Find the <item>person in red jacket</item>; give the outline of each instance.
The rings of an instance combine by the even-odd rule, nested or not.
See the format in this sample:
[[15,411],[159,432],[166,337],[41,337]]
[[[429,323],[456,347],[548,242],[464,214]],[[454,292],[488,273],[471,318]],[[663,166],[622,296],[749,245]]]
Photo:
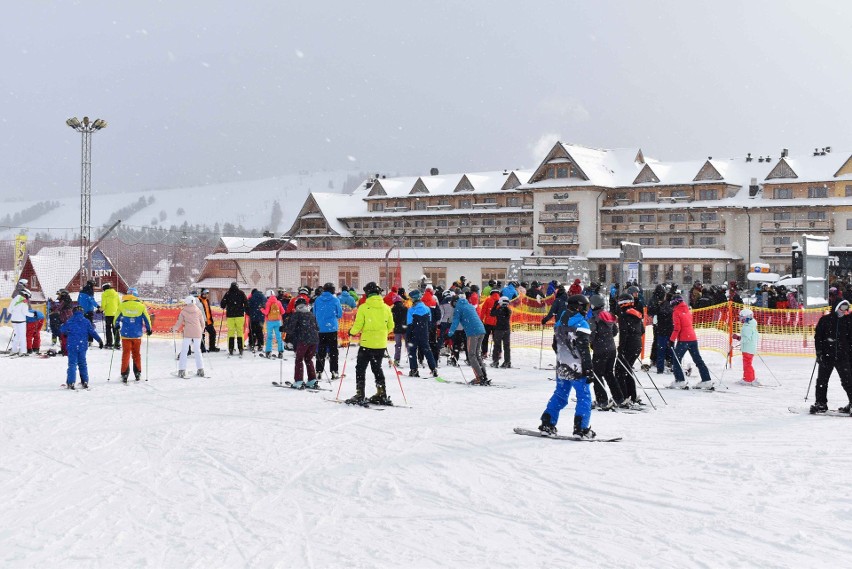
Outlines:
[[394,297],[399,296],[397,293],[398,289],[396,286],[392,286],[389,293],[385,295],[384,299],[384,303],[392,308],[395,302]]
[[699,351],[696,334],[693,327],[693,320],[689,307],[684,301],[683,295],[675,294],[670,302],[673,307],[672,319],[673,325],[673,330],[670,336],[670,344],[677,343],[674,349],[675,357],[673,363],[673,369],[676,380],[668,387],[679,389],[689,389],[681,366],[684,354],[688,351],[700,374],[701,381],[692,387],[708,389],[714,387],[710,377],[709,371],[702,358]]
[[434,291],[432,285],[427,285],[424,293],[421,300],[428,308],[433,308],[437,305],[437,301],[434,295]]
[[582,290],[581,280],[577,277],[570,286],[568,290],[568,294],[569,296],[583,293]]
[[485,359],[488,353],[488,342],[493,333],[497,322],[497,318],[491,314],[492,309],[500,299],[501,294],[499,289],[493,289],[490,295],[479,307],[479,314],[480,318],[483,322],[485,328],[485,332],[482,343],[482,358]]
[[302,287],[298,289],[298,295],[290,300],[286,308],[286,314],[291,314],[295,312],[296,306],[296,300],[299,298],[303,298],[310,306],[310,290],[306,287]]

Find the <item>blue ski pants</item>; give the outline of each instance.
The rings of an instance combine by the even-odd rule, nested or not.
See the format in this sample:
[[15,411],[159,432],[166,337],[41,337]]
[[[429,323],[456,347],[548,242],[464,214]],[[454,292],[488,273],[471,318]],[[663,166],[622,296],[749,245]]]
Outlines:
[[266,326],[266,335],[265,352],[269,353],[272,349],[273,336],[277,343],[278,351],[281,352],[284,350],[280,328],[281,328],[281,321],[277,320],[273,320],[271,321],[267,321]]
[[701,381],[711,381],[709,371],[700,354],[697,341],[679,341],[674,349],[674,353],[675,357],[673,363],[673,369],[676,381],[684,381],[685,379],[681,366],[685,353],[688,352],[699,371]]
[[72,385],[76,382],[77,369],[79,368],[80,377],[82,382],[88,383],[89,379],[86,356],[88,348],[88,344],[84,342],[80,345],[74,346],[70,345],[66,346],[68,351],[67,356],[68,360],[67,377],[67,384]]
[[581,424],[584,429],[589,427],[591,415],[591,396],[589,386],[585,378],[574,380],[560,379],[556,378],[556,388],[547,405],[546,412],[550,415],[552,424],[557,424],[560,412],[568,404],[570,393],[573,388],[576,392],[577,401],[575,411],[575,416],[582,416],[582,422]]

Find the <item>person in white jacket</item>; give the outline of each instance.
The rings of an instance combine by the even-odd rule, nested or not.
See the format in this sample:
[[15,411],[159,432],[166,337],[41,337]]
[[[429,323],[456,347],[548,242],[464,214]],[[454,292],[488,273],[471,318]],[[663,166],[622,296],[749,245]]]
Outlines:
[[27,317],[35,315],[30,310],[29,300],[32,295],[28,289],[24,288],[12,299],[10,306],[10,318],[13,329],[13,338],[10,353],[21,357],[27,356],[26,337],[26,323]]
[[184,300],[185,305],[182,309],[175,324],[172,328],[172,332],[183,330],[183,340],[180,352],[178,376],[182,378],[186,377],[186,369],[188,348],[192,345],[196,367],[196,376],[205,377],[201,347],[201,340],[205,327],[205,319],[201,309],[196,303],[196,298],[188,295]]

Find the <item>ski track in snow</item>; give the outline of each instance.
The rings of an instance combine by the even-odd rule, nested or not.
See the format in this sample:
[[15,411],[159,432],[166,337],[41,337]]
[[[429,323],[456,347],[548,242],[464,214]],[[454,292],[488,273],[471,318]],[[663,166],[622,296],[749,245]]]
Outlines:
[[[514,426],[536,427],[553,388],[552,371],[531,369],[539,362],[538,350],[515,350],[516,370],[488,369],[491,379],[518,387],[506,390],[438,383],[430,378],[401,377],[411,409],[387,409],[380,413],[321,401],[324,394],[278,390],[279,366],[251,357],[228,359],[220,353],[205,358],[211,378],[175,379],[172,342],[151,340],[149,382],[106,381],[110,353],[90,350],[91,392],[69,392],[58,388],[65,375],[65,359],[0,359],[0,497],[0,563],[4,567],[469,567],[604,566],[633,567],[784,567],[829,565],[852,552],[847,536],[852,517],[846,482],[852,461],[846,449],[852,422],[788,413],[788,405],[806,406],[803,398],[813,364],[812,359],[763,357],[785,384],[775,390],[737,386],[741,362],[724,372],[722,355],[706,353],[711,372],[727,380],[728,394],[664,390],[665,406],[643,372],[638,376],[660,410],[636,415],[594,412],[591,426],[602,436],[624,436],[622,443],[599,445],[520,437],[511,433]],[[341,397],[354,393],[354,349],[348,364]],[[836,409],[845,399],[836,376],[830,382],[829,403]],[[395,402],[404,402],[393,372],[385,367],[387,387]],[[560,417],[561,431],[571,431],[573,401]],[[775,383],[760,360],[755,362],[758,377],[768,386]],[[461,379],[458,368],[441,367],[445,379]],[[658,386],[668,385],[673,376],[651,374]],[[293,361],[286,361],[283,379],[292,379]],[[9,329],[0,329],[0,344],[8,340]],[[118,377],[118,353],[111,372]]]

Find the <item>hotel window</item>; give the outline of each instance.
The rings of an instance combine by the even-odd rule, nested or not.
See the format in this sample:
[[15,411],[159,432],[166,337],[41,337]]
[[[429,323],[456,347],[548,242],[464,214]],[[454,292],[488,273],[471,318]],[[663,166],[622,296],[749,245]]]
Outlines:
[[693,282],[693,265],[682,265],[683,277],[683,282],[688,283]]
[[625,200],[629,199],[627,195],[627,192],[615,192],[612,196],[614,200]]
[[826,212],[822,211],[809,211],[807,214],[807,220],[826,220]]
[[444,285],[446,282],[446,267],[423,267],[423,273],[431,283],[434,287],[440,285]]
[[791,237],[787,236],[775,236],[777,237],[773,237],[773,245],[790,245],[791,243]]
[[448,227],[448,220],[444,219],[440,219],[436,221],[437,228],[438,227]]
[[495,204],[497,203],[497,199],[494,197],[486,197],[488,198],[484,198],[481,203],[490,204]]
[[450,205],[450,202],[448,198],[442,198],[438,200],[438,205],[444,206],[445,205]]
[[444,248],[448,247],[448,243],[447,240],[437,240],[436,245],[439,248]]
[[713,221],[717,221],[719,215],[715,212],[702,212],[699,216],[699,220],[703,222]]
[[639,192],[639,202],[643,203],[656,202],[656,192]]
[[506,219],[506,225],[512,225],[516,226],[521,224],[519,218],[514,217],[511,217]]
[[459,218],[459,226],[469,226],[470,224],[470,218],[466,217],[461,217],[463,218]]
[[616,223],[624,223],[624,216],[622,215],[615,215],[611,216],[611,222],[615,224]]
[[639,215],[639,222],[642,223],[651,223],[655,222],[656,218],[655,214],[643,214]]
[[518,239],[507,239],[506,242],[506,246],[509,247],[519,247],[520,245],[520,240]]
[[852,197],[852,185],[846,185],[845,188],[845,196],[848,197]]
[[651,246],[655,244],[655,239],[651,237],[643,237],[639,239],[639,241],[640,245],[647,246]]
[[489,280],[501,281],[505,281],[506,277],[506,269],[500,268],[483,268],[481,271],[481,277],[482,283],[481,288],[483,288],[487,285]]
[[507,206],[510,207],[516,207],[520,206],[520,198],[515,196],[511,197],[507,197]]
[[682,213],[673,213],[669,215],[669,221],[672,222],[685,222],[686,220],[686,214]]
[[494,226],[495,224],[495,219],[491,217],[482,218],[481,225],[486,226]]
[[852,230],[852,218],[848,218],[846,221],[846,229],[848,230]]
[[469,199],[461,199],[459,202],[459,208],[462,209],[470,209],[472,206],[472,201]]
[[401,220],[397,220],[393,221],[392,226],[394,228],[404,228],[405,226],[405,222]]
[[612,238],[611,242],[612,246],[616,247],[620,247],[622,242],[622,239],[620,238]]
[[774,191],[774,199],[793,199],[793,193],[791,188],[776,188]]
[[828,188],[824,185],[825,186],[809,187],[808,190],[808,198],[828,198]]
[[671,237],[669,240],[669,244],[672,246],[684,246],[685,244],[685,239],[682,237]]
[[340,267],[338,270],[339,274],[338,283],[340,290],[344,284],[345,285],[358,289],[359,287],[359,267]]
[[423,220],[415,220],[414,223],[414,227],[420,228],[425,227],[425,221]]
[[545,205],[545,212],[576,212],[578,208],[578,203],[550,203]]
[[791,212],[775,212],[773,215],[773,220],[776,221],[783,221],[790,220],[792,219]]
[[384,204],[381,202],[375,202],[373,205],[373,211],[383,211],[384,209]]
[[463,249],[470,248],[471,244],[470,240],[466,239],[462,239],[464,240],[459,240],[458,245],[458,247]]
[[717,189],[703,189],[699,191],[699,195],[701,200],[716,200],[718,196]]
[[362,227],[361,222],[353,222],[353,229],[359,229]]
[[712,277],[712,265],[702,265],[702,278],[703,282],[708,283],[712,282],[713,278]]
[[605,283],[607,279],[607,264],[598,264],[598,283]]
[[494,239],[486,239],[482,241],[482,245],[485,247],[494,247],[495,243]]
[[651,283],[659,283],[659,265],[655,264],[649,264],[648,269],[649,277]]
[[426,244],[425,240],[415,240],[413,244],[414,247],[421,248],[425,248]]
[[716,245],[717,243],[716,237],[708,237],[704,236],[699,238],[699,244],[703,246],[705,246]]
[[307,286],[312,289],[319,286],[319,267],[313,266],[302,266],[300,269],[300,284]]
[[671,197],[674,198],[683,198],[687,197],[687,192],[684,190],[673,190],[671,193]]
[[427,206],[426,201],[420,199],[416,199],[414,203],[414,209],[417,210],[425,210]]
[[569,168],[565,167],[558,167],[556,170],[556,178],[568,178],[569,176]]
[[668,264],[664,266],[664,279],[669,282],[673,281],[674,277],[674,264]]

